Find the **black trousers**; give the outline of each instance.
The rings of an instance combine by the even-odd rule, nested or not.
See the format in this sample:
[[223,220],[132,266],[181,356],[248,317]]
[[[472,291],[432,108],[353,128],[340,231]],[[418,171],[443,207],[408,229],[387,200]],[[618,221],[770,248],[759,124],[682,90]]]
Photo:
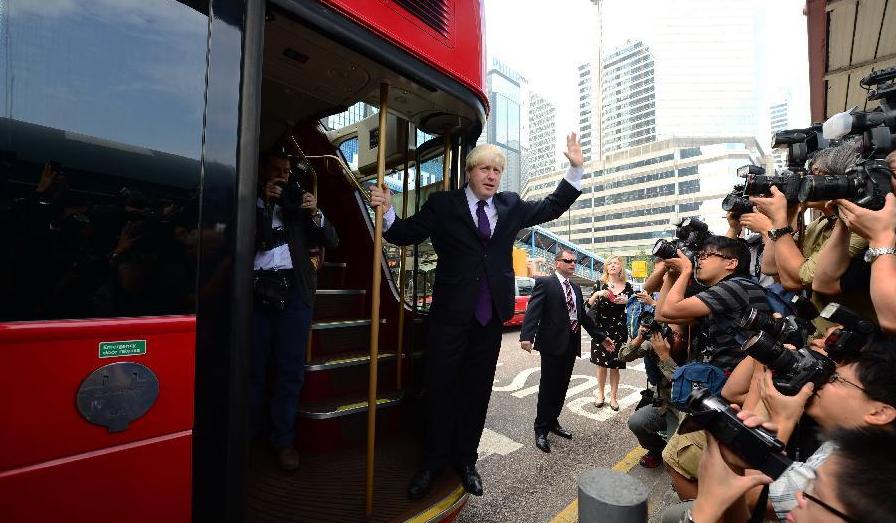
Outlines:
[[426,405],[426,434],[424,444],[424,466],[437,471],[448,464],[462,466],[476,464],[479,442],[484,426],[500,348],[502,332],[502,324],[495,314],[485,327],[471,317],[468,321],[447,320],[435,314],[431,319],[428,339],[425,401]]
[[562,411],[576,357],[580,352],[581,339],[579,335],[570,336],[569,345],[564,353],[557,355],[541,352],[541,372],[534,429],[536,434],[545,434],[552,428],[558,425],[558,418]]

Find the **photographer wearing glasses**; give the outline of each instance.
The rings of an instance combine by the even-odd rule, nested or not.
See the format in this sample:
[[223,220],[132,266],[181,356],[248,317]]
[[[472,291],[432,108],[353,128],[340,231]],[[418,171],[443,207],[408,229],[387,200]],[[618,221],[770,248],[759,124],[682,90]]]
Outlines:
[[[765,291],[759,284],[749,278],[750,253],[742,240],[710,235],[697,255],[696,279],[708,288],[690,297],[685,297],[694,269],[690,260],[680,250],[677,257],[665,261],[667,270],[657,309],[657,317],[665,321],[682,324],[698,323],[692,330],[692,344],[689,348],[687,367],[704,367],[706,372],[713,371],[723,383],[745,356],[740,344],[752,333],[739,328],[737,321],[750,306],[764,312],[770,312]],[[682,435],[677,434],[670,439],[662,454],[675,488],[683,500],[693,498],[696,489],[697,467],[704,442],[700,432]]]

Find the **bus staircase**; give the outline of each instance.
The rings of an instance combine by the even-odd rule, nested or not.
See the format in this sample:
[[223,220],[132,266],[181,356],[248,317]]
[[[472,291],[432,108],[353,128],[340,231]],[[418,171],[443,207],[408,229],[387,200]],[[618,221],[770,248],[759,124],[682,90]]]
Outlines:
[[[427,497],[410,502],[405,494],[408,481],[421,464],[422,414],[415,378],[422,374],[425,323],[406,307],[403,354],[398,354],[398,298],[389,271],[385,271],[382,288],[380,341],[379,345],[373,516],[365,519],[365,473],[370,357],[370,274],[373,255],[372,224],[361,194],[335,162],[309,160],[318,174],[319,201],[326,217],[337,229],[340,239],[339,247],[326,251],[326,259],[319,271],[305,379],[300,403],[296,445],[300,455],[300,468],[294,473],[281,472],[269,447],[258,445],[251,452],[248,492],[249,521],[351,522],[355,521],[416,522],[452,520],[467,499],[458,479],[452,474],[444,474]],[[339,154],[317,128],[296,130],[294,135],[304,155]],[[398,383],[399,364],[402,378]]]

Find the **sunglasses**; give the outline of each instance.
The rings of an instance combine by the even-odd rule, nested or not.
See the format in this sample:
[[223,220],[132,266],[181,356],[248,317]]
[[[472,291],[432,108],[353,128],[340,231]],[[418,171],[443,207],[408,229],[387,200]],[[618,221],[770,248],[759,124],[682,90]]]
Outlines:
[[562,258],[557,261],[561,261],[565,263],[576,263],[576,260],[574,259],[570,259]]

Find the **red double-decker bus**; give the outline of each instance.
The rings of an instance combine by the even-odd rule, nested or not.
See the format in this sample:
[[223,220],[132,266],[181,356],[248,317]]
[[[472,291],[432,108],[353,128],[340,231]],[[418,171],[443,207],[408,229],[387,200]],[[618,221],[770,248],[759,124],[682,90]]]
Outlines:
[[[458,187],[463,178],[462,158],[479,137],[488,104],[483,89],[482,9],[480,0],[279,0],[264,2],[229,0],[75,0],[67,2],[0,1],[0,46],[3,110],[0,122],[0,221],[5,236],[0,261],[0,522],[86,521],[438,521],[453,518],[466,499],[458,481],[447,476],[428,498],[410,503],[403,490],[418,458],[419,377],[425,357],[426,310],[417,301],[435,256],[427,244],[411,250],[385,249],[379,293],[370,269],[378,256],[365,186],[379,171],[406,181],[398,210],[411,215],[432,191]],[[317,192],[320,208],[339,232],[340,246],[322,254],[297,441],[302,464],[296,474],[281,473],[270,454],[249,439],[247,419],[252,268],[258,156],[270,149],[284,150],[305,173],[302,185]],[[362,103],[368,108],[359,121],[327,126],[322,122]],[[366,159],[374,143],[390,152],[372,166]],[[355,162],[345,153],[367,147]]]

